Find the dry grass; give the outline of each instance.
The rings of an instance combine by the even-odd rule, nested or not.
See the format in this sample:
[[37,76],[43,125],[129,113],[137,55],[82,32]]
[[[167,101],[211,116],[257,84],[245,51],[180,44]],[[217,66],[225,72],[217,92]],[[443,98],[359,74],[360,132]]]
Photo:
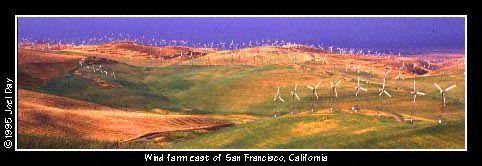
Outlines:
[[77,61],[83,58],[83,56],[75,55],[68,55],[45,52],[34,50],[30,50],[22,48],[19,48],[18,53],[18,64],[39,63],[56,63],[70,61]]
[[229,123],[223,120],[208,118],[203,116],[187,115],[167,115],[149,114],[138,112],[127,112],[86,102],[50,95],[43,94],[25,90],[19,90],[19,133],[24,134],[78,138],[96,140],[120,141],[133,139],[150,133],[171,131],[188,130],[213,127]]
[[307,136],[317,134],[324,131],[332,130],[338,127],[338,121],[336,120],[328,119],[330,120],[326,120],[319,122],[298,122],[292,130],[293,135],[303,136]]
[[368,127],[370,128],[366,128],[359,130],[355,130],[357,131],[352,132],[352,134],[357,135],[359,135],[374,131],[378,128],[375,127]]

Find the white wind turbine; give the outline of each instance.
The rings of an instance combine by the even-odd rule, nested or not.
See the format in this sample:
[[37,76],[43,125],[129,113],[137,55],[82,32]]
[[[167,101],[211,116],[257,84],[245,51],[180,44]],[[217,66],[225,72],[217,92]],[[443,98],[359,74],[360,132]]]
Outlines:
[[391,98],[391,96],[386,90],[386,78],[383,79],[382,87],[383,88],[379,89],[379,96],[383,96],[381,95],[385,94]]
[[[446,93],[450,90],[456,87],[456,85],[455,84],[445,89],[443,89],[436,83],[433,84],[437,87],[437,90],[438,88],[440,95],[441,93],[441,112],[445,112],[444,111],[446,104]],[[442,118],[440,114],[439,117],[438,123],[441,124],[442,122]]]
[[[317,90],[321,83],[321,81],[320,81],[313,87],[308,85],[307,88],[309,88],[312,92],[312,97],[314,101],[315,101],[319,99],[318,93]],[[314,102],[311,105],[311,112],[314,112]]]
[[462,59],[460,59],[456,61],[456,68],[457,72],[459,68],[459,63],[464,62],[464,60]]
[[384,74],[384,79],[390,78],[389,77],[389,73],[392,71],[389,69],[383,72]]
[[358,75],[357,80],[357,86],[355,88],[355,94],[357,102],[356,104],[352,109],[356,114],[360,108],[359,107],[359,100],[360,90],[367,92],[367,89],[363,87],[360,86],[360,78]]
[[401,84],[401,80],[402,80],[406,79],[403,77],[400,69],[398,69],[398,74],[395,79],[396,80],[398,80],[398,84],[399,84],[397,88],[399,91],[400,89]]
[[445,89],[442,89],[436,82],[435,84],[434,82],[435,88],[436,86],[439,91],[441,95],[442,109],[443,112],[444,110],[445,105],[446,107],[446,93],[450,90],[456,87],[456,85],[455,84]]
[[344,61],[345,67],[345,74],[349,74],[348,73],[349,66],[346,60]]
[[[383,79],[382,87],[383,88],[379,89],[379,94],[381,102],[381,106],[380,106],[383,111],[383,94],[384,94],[391,98],[391,96],[386,90],[386,78]],[[380,117],[381,115],[379,111],[378,112],[378,116]]]
[[297,85],[299,84],[296,84],[294,88],[291,92],[292,100],[293,101],[292,106],[292,110],[291,114],[295,114],[294,113],[296,102],[295,97],[299,102],[300,100],[300,99],[297,93]]
[[307,88],[311,89],[312,91],[312,98],[318,100],[319,98],[317,90],[321,83],[321,81],[320,81],[313,87],[308,85]]
[[330,81],[330,85],[332,86],[330,86],[332,94],[332,104],[331,111],[333,111],[333,107],[335,103],[335,100],[338,96],[336,87],[340,84],[342,80],[338,80],[338,82],[337,80],[334,84],[333,81]]
[[360,68],[359,70],[360,66],[361,65],[356,65],[355,68],[358,75],[360,74]]
[[427,69],[431,69],[432,64],[431,63],[429,60],[425,60],[428,66],[427,65]]
[[412,110],[410,118],[410,123],[414,123],[413,122],[412,114],[415,114],[415,107],[416,99],[418,95],[423,96],[425,95],[425,93],[418,91],[417,92],[416,86],[416,82],[414,79],[413,84],[413,88],[411,92],[411,94],[413,97],[413,101]]
[[322,64],[327,64],[328,62],[326,59],[327,54],[326,56],[325,54],[321,61]]
[[276,119],[277,115],[277,112],[279,112],[279,103],[282,102],[284,103],[284,100],[281,98],[280,93],[280,88],[278,85],[277,91],[274,97],[274,100],[273,100],[275,103],[277,107],[277,111],[276,109],[274,116]]

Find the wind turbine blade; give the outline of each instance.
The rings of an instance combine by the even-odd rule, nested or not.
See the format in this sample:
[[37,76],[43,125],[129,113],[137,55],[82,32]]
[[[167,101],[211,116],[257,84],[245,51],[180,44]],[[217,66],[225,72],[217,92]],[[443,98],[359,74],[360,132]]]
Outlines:
[[416,83],[414,79],[413,85],[413,89],[415,92],[416,88]]
[[294,94],[298,101],[300,101],[300,99],[298,95],[297,94],[296,92],[295,94]]
[[312,90],[315,89],[313,87],[309,86],[306,87]]
[[383,91],[385,94],[391,98],[392,97],[387,91]]
[[433,84],[441,91],[443,91],[443,89],[436,83]]
[[315,92],[316,99],[320,98],[319,97],[317,93],[317,91],[315,91]]
[[425,93],[421,92],[417,92],[416,94],[424,96],[422,95],[425,95]]
[[367,92],[367,89],[362,87],[360,87],[360,89],[366,92]]
[[415,94],[413,100],[414,103],[416,100],[417,94]]
[[334,87],[334,85],[332,81],[330,81],[331,88],[332,87]]
[[296,91],[297,89],[298,84],[296,82],[294,90]]
[[380,97],[383,93],[383,91],[380,91],[379,95]]
[[341,82],[343,80],[338,80],[335,84],[335,86],[338,86]]
[[338,97],[336,88],[334,89],[335,97]]
[[451,86],[444,90],[446,91],[446,92],[456,87],[456,85],[453,85]]
[[320,86],[321,82],[320,80],[316,85],[315,88],[318,88]]
[[279,96],[278,97],[282,102],[286,102]]

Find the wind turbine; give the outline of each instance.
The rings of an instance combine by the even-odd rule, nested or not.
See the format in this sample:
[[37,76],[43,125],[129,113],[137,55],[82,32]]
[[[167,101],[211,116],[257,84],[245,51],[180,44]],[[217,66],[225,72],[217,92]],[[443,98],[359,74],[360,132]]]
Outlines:
[[428,64],[427,69],[431,69],[431,62],[429,60],[425,60],[427,64]]
[[[389,97],[391,98],[391,96],[386,90],[386,78],[383,79],[382,87],[383,88],[379,89],[379,94],[381,102],[381,108],[383,111],[383,94],[385,94]],[[381,115],[379,111],[378,112],[378,116],[380,117]]]
[[456,85],[455,84],[445,89],[445,90],[440,87],[436,82],[435,84],[434,82],[435,88],[436,86],[439,91],[441,95],[442,109],[443,112],[444,110],[445,105],[446,107],[446,92],[447,92],[452,89],[456,87]]
[[412,114],[415,114],[415,107],[416,99],[418,95],[423,96],[425,95],[425,93],[418,91],[417,92],[416,86],[416,82],[414,79],[413,84],[413,88],[411,92],[411,94],[413,97],[413,101],[412,110],[410,118],[410,123],[414,123],[413,122]]
[[241,59],[241,54],[242,50],[241,49],[239,50],[237,56],[238,54],[238,63],[241,64],[242,64]]
[[313,87],[308,85],[307,88],[311,89],[312,91],[312,98],[318,100],[319,98],[317,90],[321,83],[321,81],[320,81]]
[[[313,87],[312,87],[308,85],[307,88],[311,89],[312,91],[312,97],[314,101],[318,100],[319,98],[317,90],[321,83],[321,81],[320,81]],[[311,106],[311,112],[314,112],[314,103],[312,103]]]
[[[437,87],[437,90],[438,88],[440,95],[441,93],[441,112],[445,112],[444,111],[446,104],[446,93],[450,90],[456,87],[456,85],[455,84],[445,89],[443,89],[436,83],[433,84]],[[442,123],[442,119],[440,114],[439,117],[438,123],[440,124]]]
[[400,81],[405,79],[402,75],[401,71],[402,70],[398,69],[398,74],[396,78],[394,79],[398,80],[399,87],[396,88],[399,90],[400,90],[401,81],[400,83]]
[[349,66],[346,60],[344,61],[345,67],[345,75],[349,74],[348,73]]
[[299,102],[300,100],[300,99],[297,93],[297,85],[299,84],[296,84],[294,88],[291,92],[292,99],[293,103],[292,106],[292,110],[291,114],[294,114],[295,106],[296,102],[295,97]]
[[359,70],[360,66],[361,65],[356,65],[355,68],[358,75],[360,74],[360,68]]
[[331,110],[333,113],[333,107],[335,102],[335,98],[338,97],[337,91],[336,88],[341,82],[343,80],[338,80],[338,82],[337,80],[334,84],[333,81],[330,81],[330,85],[332,86],[330,86],[332,93],[332,105]]
[[359,109],[359,98],[360,90],[367,92],[367,89],[360,86],[360,78],[358,75],[357,80],[357,86],[355,88],[355,94],[357,103],[356,104],[353,108],[353,110],[356,114]]
[[388,70],[387,70],[383,72],[384,74],[384,79],[390,78],[388,77],[390,72],[391,72],[389,68]]
[[274,97],[274,100],[273,100],[277,106],[277,111],[275,111],[274,117],[277,118],[277,112],[279,112],[279,103],[278,105],[279,101],[280,101],[284,103],[284,101],[281,97],[279,91],[280,93],[280,88],[278,85],[277,91]]
[[326,60],[326,54],[321,61],[322,64],[325,64],[329,62]]
[[458,71],[459,67],[459,63],[465,61],[462,59],[460,59],[456,61],[456,71]]

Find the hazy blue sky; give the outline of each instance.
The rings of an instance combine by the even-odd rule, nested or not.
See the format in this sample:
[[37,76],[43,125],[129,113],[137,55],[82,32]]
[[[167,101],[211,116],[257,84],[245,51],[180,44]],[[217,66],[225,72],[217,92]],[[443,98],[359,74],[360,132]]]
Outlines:
[[464,48],[464,18],[19,18],[18,26],[19,30],[19,38],[29,37],[42,40],[59,40],[66,41],[112,34],[118,37],[121,34],[139,37],[143,35],[149,38],[163,38],[169,40],[186,40],[194,42],[215,41],[241,41],[271,39],[317,44],[334,45],[338,47],[377,48]]

